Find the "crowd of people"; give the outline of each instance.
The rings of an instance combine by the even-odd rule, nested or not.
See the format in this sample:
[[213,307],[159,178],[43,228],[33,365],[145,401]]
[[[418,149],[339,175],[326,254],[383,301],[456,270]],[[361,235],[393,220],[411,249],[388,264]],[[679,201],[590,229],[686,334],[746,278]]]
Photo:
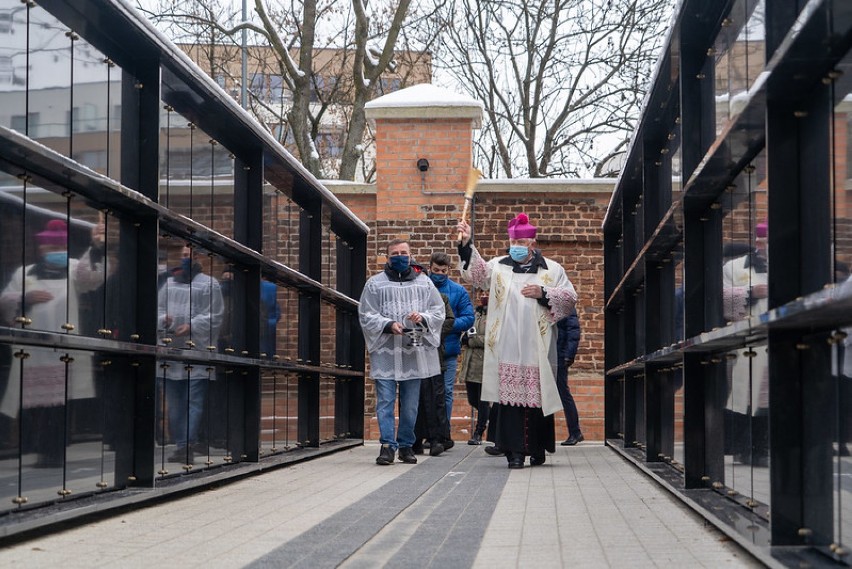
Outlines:
[[[469,224],[461,220],[458,225],[458,266],[462,280],[477,292],[478,307],[474,310],[467,288],[450,279],[451,256],[444,252],[432,252],[428,268],[415,262],[407,239],[392,239],[386,246],[387,261],[382,271],[368,279],[360,299],[359,317],[370,358],[370,374],[375,383],[376,409],[381,447],[375,463],[388,466],[396,461],[413,464],[428,445],[430,456],[438,456],[453,446],[450,428],[457,376],[466,386],[468,402],[476,413],[476,426],[467,444],[495,443],[485,447],[486,453],[506,457],[510,469],[524,468],[528,456],[531,467],[545,464],[547,452],[555,452],[554,412],[565,411],[570,436],[560,444],[571,447],[584,440],[576,407],[568,385],[568,369],[574,361],[581,332],[575,307],[577,294],[561,265],[543,256],[536,243],[537,229],[522,212],[508,223],[508,253],[486,261],[474,245]],[[399,419],[395,414],[399,396]],[[461,353],[461,368],[456,368]]]

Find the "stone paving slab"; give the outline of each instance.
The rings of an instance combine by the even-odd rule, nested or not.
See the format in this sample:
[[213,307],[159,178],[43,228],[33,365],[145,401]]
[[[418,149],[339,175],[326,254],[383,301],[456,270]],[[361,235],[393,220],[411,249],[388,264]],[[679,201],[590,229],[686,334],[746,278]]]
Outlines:
[[450,568],[555,567],[588,568],[653,567],[761,567],[748,554],[608,448],[589,442],[570,448],[559,448],[544,466],[508,471],[505,459],[484,454],[481,447],[458,446],[439,457],[421,457],[418,465],[375,466],[378,444],[372,443],[181,498],[4,547],[0,552],[1,567],[151,567],[159,564],[187,567],[443,567]]

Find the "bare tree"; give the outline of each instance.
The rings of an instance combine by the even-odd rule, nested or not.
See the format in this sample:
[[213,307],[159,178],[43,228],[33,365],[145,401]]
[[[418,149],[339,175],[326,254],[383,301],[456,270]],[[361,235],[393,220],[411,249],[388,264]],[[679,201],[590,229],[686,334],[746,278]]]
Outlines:
[[457,0],[446,12],[445,46],[435,54],[436,69],[443,69],[485,106],[486,117],[475,147],[477,164],[491,177],[561,177],[618,174],[607,169],[616,156],[623,152],[636,121],[673,6],[673,0]]
[[437,10],[442,7],[442,0],[411,5],[411,0],[389,0],[368,5],[367,0],[352,0],[348,4],[337,0],[293,0],[286,2],[251,0],[253,14],[244,22],[232,3],[221,0],[159,0],[154,8],[144,9],[145,0],[137,0],[140,9],[176,42],[192,45],[186,51],[223,85],[240,85],[235,61],[240,59],[241,32],[247,30],[250,36],[251,76],[249,80],[249,107],[297,156],[309,171],[319,177],[370,180],[375,166],[364,160],[364,148],[372,142],[364,112],[364,104],[376,96],[415,83],[431,81],[431,46],[438,36]]

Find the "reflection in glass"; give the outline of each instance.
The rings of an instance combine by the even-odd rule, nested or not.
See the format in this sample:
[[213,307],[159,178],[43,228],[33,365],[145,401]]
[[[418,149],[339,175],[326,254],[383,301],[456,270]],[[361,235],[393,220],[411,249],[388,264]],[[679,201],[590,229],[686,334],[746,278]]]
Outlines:
[[[833,208],[832,238],[835,266],[834,281],[839,284],[848,281],[852,275],[852,76],[844,73],[836,80],[831,135],[831,165],[834,183],[832,204]],[[852,64],[852,51],[837,68],[848,69]]]
[[714,60],[717,134],[723,131],[731,120],[735,119],[742,111],[750,97],[749,91],[765,65],[765,10],[764,1],[738,0],[733,6],[709,54]]
[[[224,304],[218,280],[208,274],[212,267],[212,259],[178,239],[164,239],[168,267],[173,267],[158,291],[158,341],[176,351],[215,350],[218,342],[218,336],[224,315]],[[175,360],[165,360],[160,363],[161,393],[160,409],[161,447],[166,461],[192,465],[195,454],[203,454],[208,450],[202,438],[209,383],[215,377],[214,368]],[[173,448],[167,455],[166,445]]]
[[[162,177],[160,183],[160,201],[169,209],[193,219],[229,237],[233,237],[233,225],[221,221],[233,215],[234,180],[233,175],[234,168],[233,155],[199,127],[182,116],[170,105],[164,104],[160,119],[160,171]],[[227,212],[219,216],[216,212]]]
[[765,313],[768,307],[768,226],[766,222],[768,206],[768,189],[765,166],[765,151],[762,151],[749,166],[745,168],[728,189],[721,205],[725,208],[722,247],[723,267],[722,271],[723,317],[726,322],[733,322]]
[[769,504],[769,436],[768,413],[769,408],[768,387],[768,355],[766,345],[735,350],[726,354],[727,399],[724,411],[725,421],[725,457],[726,485],[742,494],[753,498],[765,504]]
[[[847,295],[852,294],[852,210],[852,127],[852,77],[849,73],[839,76],[835,82],[831,146],[832,150],[831,165],[834,183],[832,204],[833,208],[832,241],[834,256],[834,281],[841,294]],[[834,334],[835,342],[832,346],[833,367],[836,384],[837,415],[835,473],[834,526],[835,542],[848,548],[852,541],[852,459],[849,454],[852,450],[852,328],[846,328]],[[852,51],[837,68],[848,69],[852,64]]]
[[298,413],[298,376],[291,374],[271,369],[264,369],[261,374],[261,418],[260,447],[263,454],[288,450],[297,443],[298,427],[297,421]]
[[26,38],[29,46],[27,88],[27,113],[24,119],[28,136],[66,156],[70,155],[71,126],[72,110],[72,62],[75,54],[74,49],[76,34],[69,34],[68,28],[45,10],[37,6],[30,8],[30,22]]
[[0,0],[0,16],[2,16],[0,34],[0,125],[23,133],[27,131],[26,97],[27,55],[26,49],[27,33],[26,26],[28,7],[17,0]]
[[263,358],[273,358],[277,355],[278,325],[282,315],[281,308],[278,300],[279,292],[279,288],[265,276],[261,279],[260,302],[260,356]]
[[71,157],[76,161],[103,174],[116,176],[119,171],[118,167],[120,155],[119,145],[121,96],[121,71],[115,68],[115,64],[84,39],[74,41],[73,72],[73,106],[71,110],[70,128],[71,140]]
[[334,441],[335,437],[335,419],[334,415],[335,407],[335,381],[333,376],[324,375],[320,377],[320,442]]
[[852,328],[847,328],[833,334],[832,351],[832,368],[835,381],[835,394],[837,419],[836,423],[835,440],[836,455],[835,460],[834,523],[835,543],[845,545],[852,541],[852,484],[850,480],[852,476]]
[[[4,322],[15,323],[33,329],[74,334],[85,334],[91,331],[81,325],[81,316],[87,310],[86,295],[102,295],[106,274],[104,258],[105,226],[99,213],[84,206],[74,208],[75,213],[82,212],[81,217],[69,216],[72,208],[67,200],[29,185],[24,188],[28,210],[25,220],[23,236],[22,258],[25,264],[14,269],[0,294],[0,313]],[[4,273],[11,268],[4,265]]]

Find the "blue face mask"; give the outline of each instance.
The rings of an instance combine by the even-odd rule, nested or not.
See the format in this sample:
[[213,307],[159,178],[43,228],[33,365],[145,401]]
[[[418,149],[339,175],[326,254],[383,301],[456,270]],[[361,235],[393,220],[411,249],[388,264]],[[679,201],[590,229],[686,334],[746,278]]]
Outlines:
[[509,249],[509,254],[512,259],[516,262],[521,262],[525,260],[529,255],[529,248],[525,246],[516,245],[512,245]]
[[448,275],[444,274],[434,274],[434,273],[429,275],[431,279],[435,285],[440,286],[444,284],[448,279]]
[[64,250],[59,252],[50,252],[45,254],[44,257],[45,262],[56,267],[67,267],[68,263],[68,254]]
[[410,257],[403,255],[397,255],[389,257],[389,267],[393,270],[399,273],[405,272],[409,268],[410,264]]

